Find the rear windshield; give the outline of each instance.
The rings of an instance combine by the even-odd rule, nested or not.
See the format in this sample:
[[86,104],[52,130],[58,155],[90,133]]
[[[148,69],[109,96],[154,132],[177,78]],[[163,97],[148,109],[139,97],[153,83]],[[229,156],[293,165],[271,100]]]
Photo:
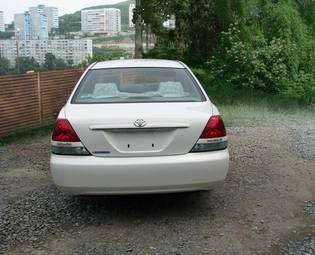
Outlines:
[[199,87],[191,75],[186,69],[168,68],[116,68],[114,69],[101,69],[89,70],[78,87],[72,99],[72,103],[121,103],[144,102],[193,102],[204,101],[205,99]]

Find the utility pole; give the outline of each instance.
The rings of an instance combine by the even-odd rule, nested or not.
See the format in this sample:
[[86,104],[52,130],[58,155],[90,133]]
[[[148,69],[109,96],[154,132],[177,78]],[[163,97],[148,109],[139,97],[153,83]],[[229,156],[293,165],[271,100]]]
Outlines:
[[21,29],[17,28],[16,48],[17,55],[16,62],[16,66],[18,74],[20,73],[20,69],[19,54],[19,38],[20,30]]
[[141,15],[139,11],[141,3],[141,0],[136,0],[136,9],[137,15],[135,21],[135,58],[142,58],[143,47],[142,40],[142,20]]

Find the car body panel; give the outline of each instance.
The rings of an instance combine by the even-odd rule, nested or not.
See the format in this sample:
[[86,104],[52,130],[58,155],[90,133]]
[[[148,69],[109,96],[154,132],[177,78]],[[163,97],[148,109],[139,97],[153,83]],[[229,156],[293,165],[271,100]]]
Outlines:
[[199,190],[207,190],[213,188],[215,184],[223,181],[226,177],[228,170],[228,162],[229,154],[227,149],[219,151],[196,153],[188,153],[183,155],[147,157],[110,158],[106,158],[90,156],[75,156],[51,155],[51,168],[53,179],[56,184],[63,192],[74,195],[83,194],[117,194],[150,193],[156,193]]

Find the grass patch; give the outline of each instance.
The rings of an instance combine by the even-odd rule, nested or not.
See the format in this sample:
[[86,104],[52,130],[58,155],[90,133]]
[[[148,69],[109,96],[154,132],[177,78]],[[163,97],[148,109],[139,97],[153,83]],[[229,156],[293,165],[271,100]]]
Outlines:
[[[307,105],[300,101],[293,98],[284,97],[279,95],[272,95],[265,93],[253,91],[238,90],[227,88],[204,86],[211,100],[219,109],[227,126],[236,126],[240,125],[245,126],[264,126],[272,124],[277,124],[290,125],[302,121],[304,122],[308,119],[312,122],[315,118],[315,109],[313,105]],[[290,119],[291,124],[289,122]]]
[[0,146],[3,146],[12,143],[21,139],[27,138],[35,136],[45,136],[49,135],[52,131],[54,126],[53,124],[38,128],[30,129],[23,131],[11,134],[5,137],[1,138],[0,139]]

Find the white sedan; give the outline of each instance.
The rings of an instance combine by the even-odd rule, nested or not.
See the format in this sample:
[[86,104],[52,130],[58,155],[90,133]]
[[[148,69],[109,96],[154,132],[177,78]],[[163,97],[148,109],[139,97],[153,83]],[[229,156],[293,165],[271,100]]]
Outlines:
[[50,165],[54,182],[61,191],[73,195],[96,194],[126,194],[176,192],[202,190],[208,190],[225,179],[228,171],[229,159],[225,126],[216,107],[211,102],[198,80],[186,65],[178,61],[160,60],[117,60],[94,63],[85,72],[74,89],[68,101],[59,114],[52,137]]

